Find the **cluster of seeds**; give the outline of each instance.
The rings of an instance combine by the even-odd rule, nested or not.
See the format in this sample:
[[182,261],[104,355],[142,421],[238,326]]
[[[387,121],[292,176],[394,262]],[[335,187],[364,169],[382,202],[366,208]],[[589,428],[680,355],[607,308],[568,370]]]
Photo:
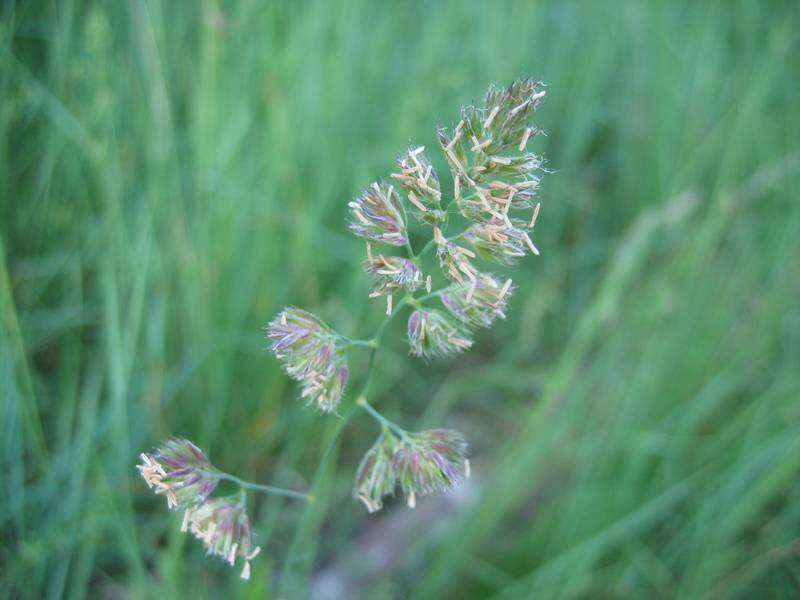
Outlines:
[[393,495],[398,485],[405,496],[408,506],[415,507],[417,497],[446,491],[462,483],[470,474],[469,461],[466,457],[467,444],[462,435],[454,430],[439,429],[413,433],[404,433],[400,438],[385,430],[362,460],[357,472],[354,496],[363,502],[370,513],[382,509],[384,497]]
[[[462,109],[460,121],[451,133],[444,127],[439,127],[439,140],[454,179],[454,201],[463,217],[473,224],[463,235],[481,259],[509,265],[528,251],[539,254],[529,235],[534,226],[539,210],[536,194],[540,180],[537,172],[542,170],[543,161],[540,156],[526,151],[528,141],[540,131],[530,124],[530,116],[546,94],[541,83],[530,80],[519,80],[502,90],[491,85],[486,95],[484,108],[469,106]],[[512,211],[530,211],[530,219],[511,218]]]
[[505,311],[513,289],[512,279],[508,279],[502,284],[490,273],[480,273],[476,278],[474,285],[467,287],[456,285],[451,286],[443,291],[440,298],[447,310],[463,324],[469,326],[486,328],[491,327],[497,317],[505,318]]
[[[367,242],[367,259],[364,263],[364,270],[373,277],[373,284],[370,297],[378,297],[386,294],[387,300],[387,315],[391,315],[393,292],[400,290],[412,292],[419,288],[422,283],[422,271],[411,259],[394,256],[386,256],[381,254],[374,256],[371,251],[371,246]],[[426,288],[430,293],[431,279],[429,275],[426,280]]]
[[219,480],[218,472],[208,460],[200,449],[188,440],[178,438],[169,440],[152,454],[142,453],[140,457],[143,463],[137,467],[150,488],[155,490],[156,494],[166,495],[169,510],[183,509],[204,501],[217,487]]
[[406,192],[408,200],[411,205],[409,209],[418,221],[435,226],[445,221],[446,215],[441,209],[441,195],[439,179],[432,165],[424,153],[425,147],[421,146],[409,150],[398,159],[399,172],[390,176],[399,181]]
[[404,246],[408,241],[400,200],[394,188],[384,182],[375,182],[357,199],[349,204],[353,218],[350,228],[356,235],[377,242],[398,246]]
[[285,370],[288,375],[302,384],[302,397],[310,403],[315,403],[323,412],[331,412],[336,408],[343,394],[349,373],[345,351],[336,333],[316,316],[304,310],[293,307],[287,307],[267,326],[267,337],[273,342],[270,348],[277,358],[283,360]]
[[253,547],[251,525],[246,510],[245,497],[243,492],[232,496],[213,498],[185,511],[181,532],[189,531],[205,545],[207,554],[219,557],[233,566],[237,557],[241,557],[244,562],[241,579],[250,579],[250,561],[261,551],[259,546]]
[[184,510],[183,531],[189,531],[204,543],[208,554],[219,556],[233,566],[237,557],[242,557],[244,564],[241,577],[248,580],[250,573],[250,560],[260,552],[259,546],[253,547],[252,533],[246,509],[244,493],[228,497],[209,497],[219,483],[221,474],[210,462],[199,448],[187,439],[169,439],[152,454],[142,453],[138,470],[150,488],[166,496],[169,510]]
[[408,337],[411,355],[423,358],[439,357],[462,352],[470,348],[473,342],[468,336],[467,332],[458,326],[440,311],[433,309],[417,309],[410,315],[408,322]]

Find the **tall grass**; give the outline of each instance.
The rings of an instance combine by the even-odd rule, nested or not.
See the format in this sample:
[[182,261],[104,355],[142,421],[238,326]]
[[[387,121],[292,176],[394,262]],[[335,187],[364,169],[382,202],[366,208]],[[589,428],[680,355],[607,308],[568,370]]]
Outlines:
[[[424,2],[387,4],[355,0],[301,2],[88,2],[4,3],[0,25],[0,463],[0,596],[259,597],[314,598],[781,597],[800,588],[800,211],[799,10],[794,2]],[[261,327],[287,302],[320,311],[344,333],[369,333],[382,318],[383,303],[366,299],[367,279],[360,269],[362,245],[344,231],[346,204],[412,142],[433,145],[436,120],[454,123],[459,104],[479,96],[491,80],[502,84],[522,75],[549,83],[548,100],[538,114],[549,135],[536,141],[556,173],[546,178],[537,242],[544,256],[525,262],[508,321],[478,339],[477,349],[458,361],[425,365],[406,357],[399,322],[376,386],[378,405],[411,425],[453,424],[471,440],[474,478],[459,494],[409,510],[399,505],[371,518],[349,496],[357,460],[373,438],[373,424],[360,417],[342,432],[339,419],[307,411],[264,348]],[[317,486],[325,499],[308,509],[277,498],[259,501],[254,526],[266,551],[255,561],[252,581],[242,585],[223,564],[209,561],[135,476],[135,456],[172,433],[193,438],[221,466],[253,479],[292,487]]]

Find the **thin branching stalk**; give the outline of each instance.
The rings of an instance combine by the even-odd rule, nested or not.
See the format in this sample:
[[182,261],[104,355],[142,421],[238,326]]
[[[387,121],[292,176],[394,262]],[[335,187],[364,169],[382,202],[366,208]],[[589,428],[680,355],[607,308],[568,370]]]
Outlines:
[[264,484],[260,484],[247,481],[228,473],[220,472],[217,476],[222,480],[230,481],[238,485],[244,489],[273,495],[305,500],[309,502],[313,502],[313,496],[309,494],[301,492]]

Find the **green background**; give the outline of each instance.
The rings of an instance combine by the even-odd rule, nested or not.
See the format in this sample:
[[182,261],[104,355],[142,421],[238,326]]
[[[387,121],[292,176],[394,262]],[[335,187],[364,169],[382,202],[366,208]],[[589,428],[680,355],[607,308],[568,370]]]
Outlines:
[[[305,2],[64,2],[3,2],[0,36],[0,595],[7,597],[619,598],[786,597],[800,589],[800,59],[800,12],[796,2],[576,2],[383,2],[352,0]],[[549,91],[536,120],[549,133],[531,145],[556,172],[544,178],[535,240],[543,256],[526,258],[511,274],[518,285],[507,320],[479,334],[474,350],[457,359],[426,363],[408,358],[401,317],[389,327],[373,401],[386,414],[410,429],[440,426],[462,430],[470,441],[474,477],[450,497],[421,499],[415,512],[396,502],[372,517],[350,497],[355,467],[379,430],[362,412],[335,438],[342,420],[305,407],[265,345],[262,328],[286,303],[309,308],[349,336],[368,337],[382,318],[383,301],[368,299],[362,243],[346,231],[346,204],[413,142],[436,148],[435,125],[456,123],[459,105],[481,99],[487,84],[525,76],[544,80]],[[137,455],[170,435],[188,436],[206,450],[216,465],[250,479],[304,490],[316,481],[321,501],[311,505],[264,496],[250,500],[260,554],[249,584],[179,531],[180,518],[149,492],[135,470]],[[364,368],[364,352],[353,352],[351,392]]]

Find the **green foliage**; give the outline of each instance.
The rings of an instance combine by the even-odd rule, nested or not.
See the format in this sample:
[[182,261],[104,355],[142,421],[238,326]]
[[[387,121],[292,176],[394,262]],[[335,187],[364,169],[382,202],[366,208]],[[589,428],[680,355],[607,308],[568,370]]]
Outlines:
[[[798,12],[795,2],[445,2],[381,3],[358,0],[218,3],[207,2],[7,2],[0,10],[0,464],[0,596],[32,597],[338,597],[390,598],[495,597],[785,597],[800,587],[800,485],[800,203]],[[392,171],[410,142],[436,149],[438,120],[451,129],[459,119],[458,106],[480,98],[490,80],[502,85],[520,76],[547,82],[547,99],[535,116],[547,134],[530,142],[556,172],[543,179],[536,243],[543,256],[520,261],[507,319],[477,333],[473,350],[454,363],[421,363],[408,356],[401,320],[395,321],[370,396],[383,412],[419,431],[436,426],[459,429],[470,442],[473,477],[455,495],[409,510],[399,498],[371,517],[351,497],[354,474],[375,430],[362,411],[342,437],[342,419],[304,409],[294,385],[264,348],[262,327],[287,303],[307,307],[346,335],[374,331],[385,315],[384,301],[369,298],[370,277],[362,271],[363,244],[345,231],[349,204],[370,182]],[[248,584],[219,561],[208,561],[136,474],[137,455],[174,434],[194,440],[215,463],[248,479],[315,491],[310,505],[267,496],[250,508],[259,554]],[[450,187],[445,159],[430,151],[444,190]],[[355,409],[345,393],[342,417]]]

